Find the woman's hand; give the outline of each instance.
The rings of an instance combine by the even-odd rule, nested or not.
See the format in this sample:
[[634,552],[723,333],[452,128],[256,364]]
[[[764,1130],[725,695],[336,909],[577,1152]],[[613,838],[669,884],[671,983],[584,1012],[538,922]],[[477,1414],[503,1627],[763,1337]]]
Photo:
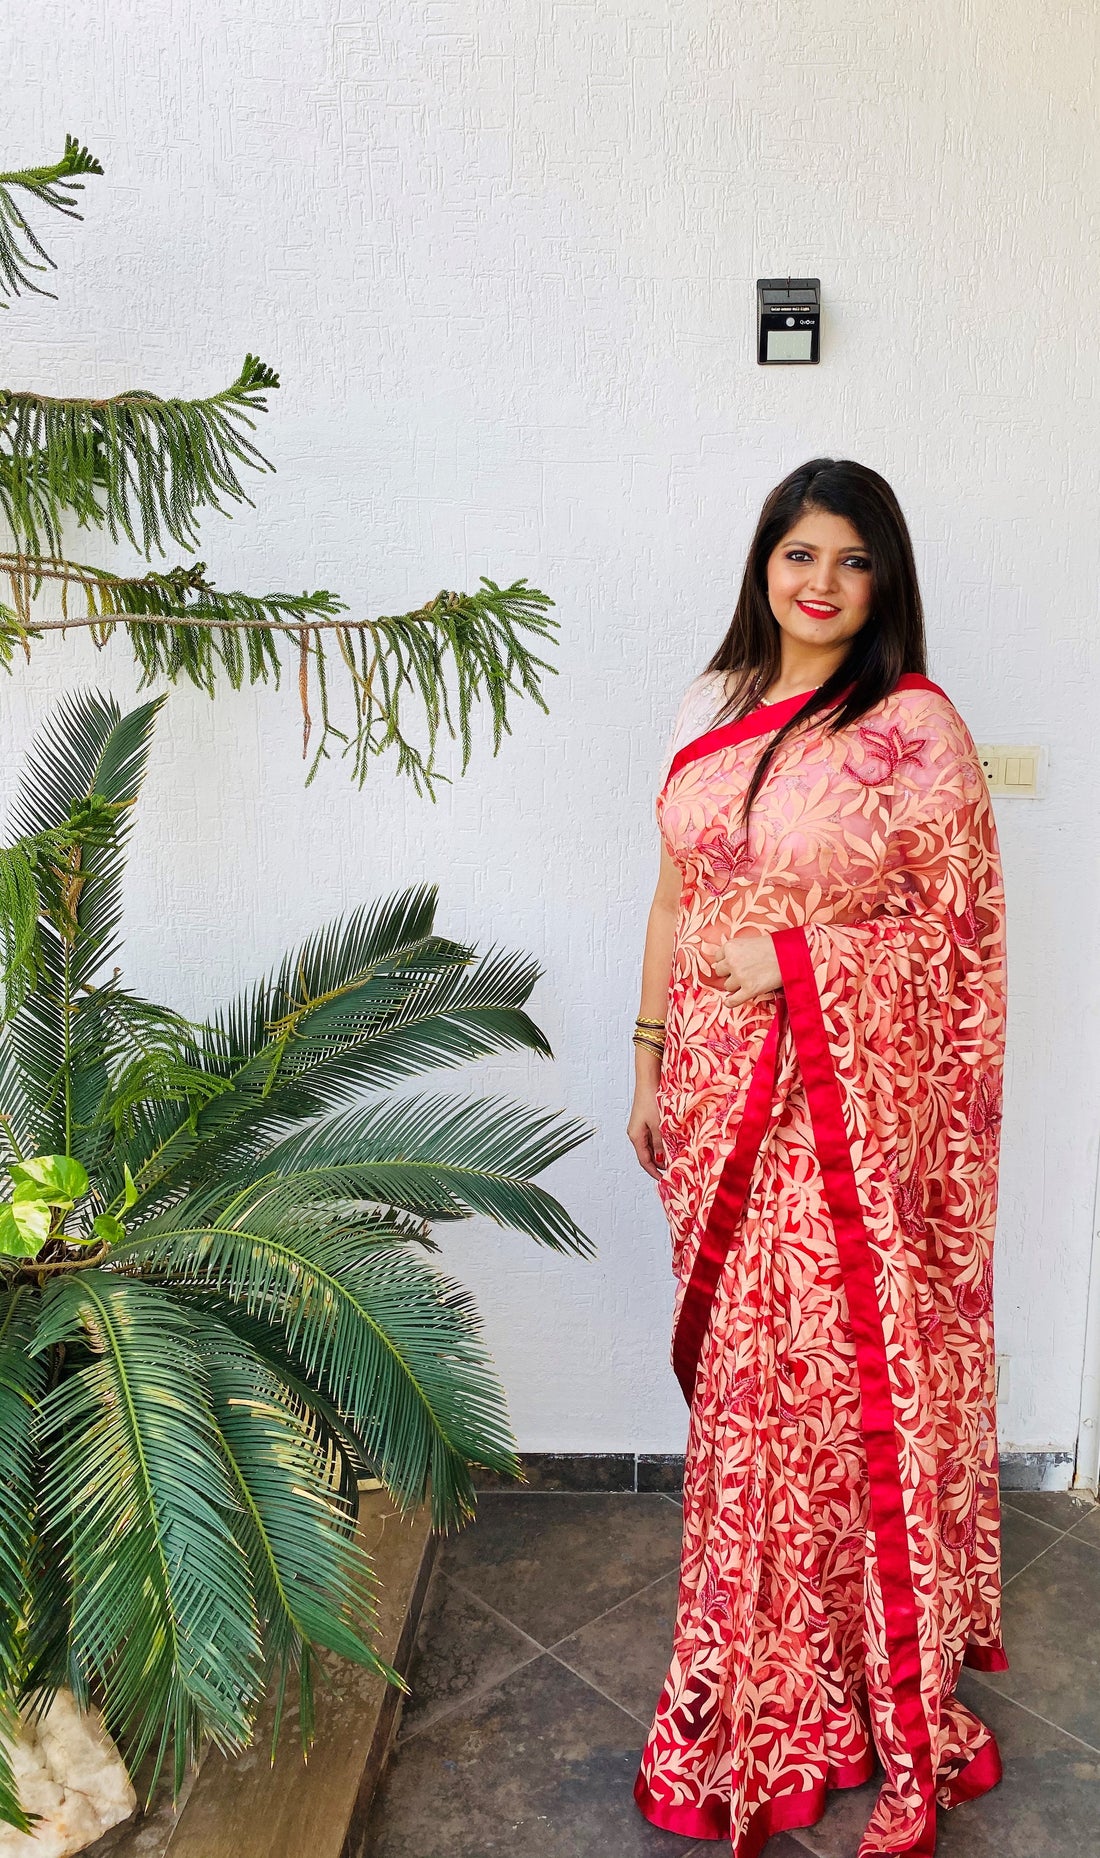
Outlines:
[[772,938],[769,934],[747,931],[738,934],[708,951],[713,972],[718,975],[729,998],[736,1003],[744,1003],[782,987],[782,977]]
[[626,1132],[642,1167],[653,1179],[660,1180],[665,1166],[665,1157],[657,1105],[656,1085],[639,1080],[636,1084],[631,1112]]

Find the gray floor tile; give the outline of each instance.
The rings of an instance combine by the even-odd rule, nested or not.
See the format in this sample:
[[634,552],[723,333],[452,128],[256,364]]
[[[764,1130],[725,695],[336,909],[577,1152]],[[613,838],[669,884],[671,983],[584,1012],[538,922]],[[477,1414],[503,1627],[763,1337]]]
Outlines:
[[545,1646],[567,1636],[679,1564],[682,1522],[679,1511],[664,1495],[612,1494],[530,1496],[502,1493],[480,1499],[477,1521],[440,1544],[441,1569]]
[[419,1629],[410,1680],[412,1694],[403,1703],[398,1743],[415,1734],[476,1691],[487,1688],[537,1655],[541,1648],[474,1598],[460,1589],[438,1567],[434,1571]]
[[1080,1521],[1072,1527],[1073,1540],[1086,1543],[1100,1550],[1100,1504],[1091,1508]]
[[371,1858],[664,1858],[686,1858],[692,1843],[652,1826],[641,1814],[631,1794],[645,1736],[637,1723],[546,1653],[467,1706],[443,1716],[398,1748],[383,1777],[371,1816]]
[[1004,1588],[1003,1637],[1011,1669],[1003,1673],[981,1673],[982,1684],[1013,1698],[1066,1731],[1100,1748],[1100,1559],[1093,1548],[1065,1534]]
[[678,1585],[678,1573],[671,1573],[553,1647],[555,1655],[649,1727],[670,1661]]
[[[372,1815],[371,1858],[698,1858],[723,1851],[721,1842],[688,1842],[654,1828],[639,1814],[630,1789],[670,1653],[683,1518],[675,1495],[542,1495],[510,1491],[481,1498],[477,1523],[442,1542],[399,1738]],[[984,1798],[940,1814],[936,1858],[1100,1858],[1100,1753],[1100,1699],[1100,1508],[1072,1493],[1003,1492],[1001,1513],[1005,1641],[1012,1669],[1004,1673],[962,1672],[959,1694],[996,1733],[1004,1763],[1004,1780]],[[883,1778],[880,1770],[864,1788],[832,1792],[819,1825],[769,1840],[762,1858],[852,1858]]]
[[[1001,1782],[981,1798],[937,1813],[937,1858],[1093,1858],[1099,1843],[1096,1832],[1100,1810],[1100,1758],[978,1681],[975,1674],[965,1670],[958,1686],[959,1697],[994,1731],[1005,1769]],[[821,1822],[796,1834],[804,1849],[821,1858],[851,1858],[872,1812],[882,1778],[881,1774],[860,1789],[831,1793]]]
[[1099,1507],[1082,1492],[1039,1492],[1001,1491],[1002,1508],[1008,1506],[1060,1529],[1068,1529]]
[[1100,1758],[1008,1700],[994,1693],[984,1674],[964,1672],[958,1688],[959,1697],[988,1725],[997,1738],[1004,1769],[1003,1781],[978,1800],[967,1802],[939,1815],[937,1858],[1092,1858],[1100,1845]]
[[[811,1852],[818,1858],[850,1858],[856,1850],[862,1834],[873,1810],[883,1778],[883,1771],[879,1767],[872,1780],[857,1788],[832,1790],[827,1794],[824,1815],[814,1826],[799,1829],[791,1835],[803,1852]],[[770,1844],[765,1849],[764,1858],[772,1858],[772,1848]]]
[[1022,1569],[1039,1555],[1057,1544],[1062,1538],[1063,1532],[1019,1511],[1002,1507],[1000,1533],[1002,1585],[1018,1575]]

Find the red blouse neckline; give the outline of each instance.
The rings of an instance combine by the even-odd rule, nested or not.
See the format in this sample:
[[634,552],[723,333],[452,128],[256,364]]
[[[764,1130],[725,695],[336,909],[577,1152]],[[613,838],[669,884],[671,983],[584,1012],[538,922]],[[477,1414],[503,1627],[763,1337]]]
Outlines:
[[[719,725],[681,747],[673,758],[665,780],[665,786],[685,766],[708,753],[729,747],[763,733],[768,725],[763,720],[765,716],[786,711],[792,715],[812,692],[801,692],[769,704],[760,704],[737,721]],[[947,697],[942,688],[921,674],[908,672],[901,675],[894,686],[894,690],[921,689]],[[838,693],[837,704],[846,697],[851,686]]]

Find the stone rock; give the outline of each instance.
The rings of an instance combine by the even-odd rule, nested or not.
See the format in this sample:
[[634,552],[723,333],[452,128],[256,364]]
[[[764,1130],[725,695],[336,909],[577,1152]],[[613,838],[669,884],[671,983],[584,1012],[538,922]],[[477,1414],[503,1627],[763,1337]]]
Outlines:
[[21,1734],[12,1750],[12,1764],[21,1802],[27,1811],[43,1816],[31,1836],[7,1826],[0,1824],[0,1858],[71,1858],[135,1811],[136,1797],[128,1772],[96,1709],[81,1711],[70,1691],[61,1690],[48,1711],[36,1721],[25,1717]]

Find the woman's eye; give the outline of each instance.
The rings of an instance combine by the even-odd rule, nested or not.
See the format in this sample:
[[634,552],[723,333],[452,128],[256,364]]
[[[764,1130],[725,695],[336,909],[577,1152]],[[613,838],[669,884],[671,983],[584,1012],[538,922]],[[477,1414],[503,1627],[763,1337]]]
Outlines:
[[[859,556],[846,557],[848,563],[860,569],[868,569],[870,565],[869,559]],[[797,550],[787,551],[786,559],[805,558],[807,551]]]

